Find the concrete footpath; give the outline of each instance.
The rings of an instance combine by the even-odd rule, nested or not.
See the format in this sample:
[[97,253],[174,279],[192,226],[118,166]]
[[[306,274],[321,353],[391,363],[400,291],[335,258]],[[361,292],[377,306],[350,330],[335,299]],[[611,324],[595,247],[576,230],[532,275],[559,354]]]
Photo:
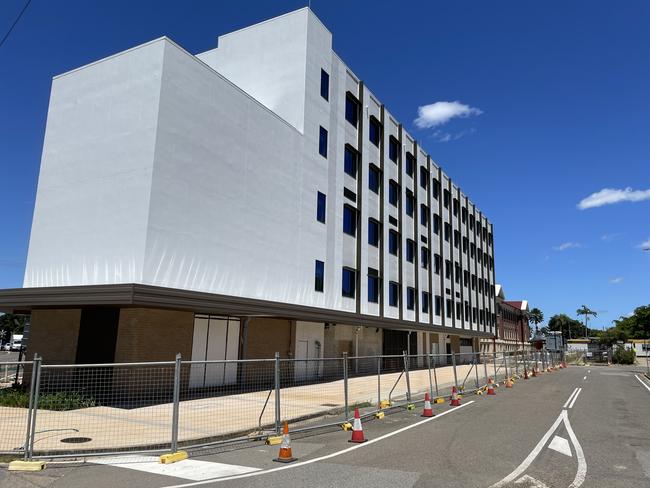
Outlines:
[[[137,449],[144,446],[163,447],[170,444],[171,435],[172,403],[132,409],[124,409],[101,406],[69,411],[37,410],[34,451],[52,453],[69,451]],[[267,390],[240,394],[184,401],[180,403],[179,438],[180,443],[250,435],[274,425],[275,394]],[[343,380],[339,380],[281,389],[281,418],[292,423],[292,428],[323,423],[343,421],[344,393]],[[375,408],[381,400],[388,400],[390,391],[393,402],[405,402],[407,390],[405,375],[398,373],[381,374],[379,389],[381,393],[379,399],[377,375],[350,378],[348,385],[349,404]],[[18,452],[24,444],[27,420],[27,409],[0,407],[0,452]],[[410,371],[409,380],[413,399],[422,399],[430,384],[429,369]],[[453,367],[447,366],[434,369],[440,395],[448,395],[454,382]],[[466,389],[474,389],[476,384],[476,370],[470,365],[459,365],[456,371],[459,385],[467,376]],[[485,367],[479,363],[478,380],[481,386],[485,384]],[[493,377],[494,367],[491,363],[487,365],[487,374]],[[502,367],[498,372],[501,380],[504,372]]]

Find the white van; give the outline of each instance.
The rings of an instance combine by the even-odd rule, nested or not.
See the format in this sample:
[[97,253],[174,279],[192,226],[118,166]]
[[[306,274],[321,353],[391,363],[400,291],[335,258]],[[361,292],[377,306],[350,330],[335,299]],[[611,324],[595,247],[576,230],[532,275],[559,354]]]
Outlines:
[[23,335],[15,334],[14,334],[11,341],[10,348],[11,351],[20,351],[22,346]]

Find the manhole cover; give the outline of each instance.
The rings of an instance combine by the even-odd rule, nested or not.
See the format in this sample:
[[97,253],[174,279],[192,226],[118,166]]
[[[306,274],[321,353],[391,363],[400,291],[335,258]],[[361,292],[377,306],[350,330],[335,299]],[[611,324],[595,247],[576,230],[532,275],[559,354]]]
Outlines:
[[325,404],[321,404],[321,406],[328,407],[335,407],[339,406],[338,404],[326,403]]
[[93,439],[86,437],[70,437],[62,439],[61,438],[60,442],[67,443],[84,443],[89,442]]

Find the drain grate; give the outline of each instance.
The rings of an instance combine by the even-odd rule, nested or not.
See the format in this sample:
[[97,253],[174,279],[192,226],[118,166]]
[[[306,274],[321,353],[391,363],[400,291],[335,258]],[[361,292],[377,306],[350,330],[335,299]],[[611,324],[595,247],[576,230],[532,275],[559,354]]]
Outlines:
[[70,443],[74,444],[79,443],[84,443],[89,442],[93,439],[86,437],[68,437],[60,440],[60,442],[66,443]]

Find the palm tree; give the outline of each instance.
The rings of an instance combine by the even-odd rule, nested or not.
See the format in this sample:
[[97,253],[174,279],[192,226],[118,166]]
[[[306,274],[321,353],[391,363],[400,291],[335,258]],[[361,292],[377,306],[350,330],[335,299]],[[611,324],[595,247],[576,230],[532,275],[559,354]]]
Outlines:
[[584,316],[585,326],[585,338],[587,338],[588,334],[588,329],[587,325],[588,325],[589,316],[593,316],[596,317],[598,313],[594,311],[585,305],[581,305],[583,306],[576,311],[576,312],[578,316],[582,315]]
[[540,309],[536,308],[532,308],[528,313],[528,319],[529,323],[533,323],[535,324],[535,328],[537,331],[537,327],[539,323],[543,322],[544,318],[543,312]]

